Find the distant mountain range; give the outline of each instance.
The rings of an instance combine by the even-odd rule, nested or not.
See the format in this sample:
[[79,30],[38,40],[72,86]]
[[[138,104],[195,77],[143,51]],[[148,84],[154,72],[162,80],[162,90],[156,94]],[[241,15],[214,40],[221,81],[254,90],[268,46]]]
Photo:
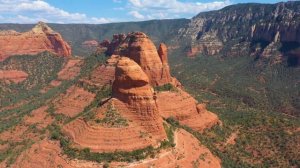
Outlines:
[[[191,19],[152,20],[151,21],[135,22],[114,23],[97,25],[87,24],[50,24],[48,25],[61,34],[65,39],[70,42],[74,54],[84,56],[89,53],[82,45],[83,42],[89,40],[96,40],[101,41],[105,39],[109,39],[113,34],[125,33],[126,34],[133,31],[141,31],[146,33],[152,38],[155,43],[160,42],[164,42],[168,44],[173,48],[180,47],[183,52],[190,56],[194,56],[198,54],[211,55],[233,56],[242,55],[250,55],[257,59],[267,60],[273,63],[284,62],[291,66],[298,66],[300,63],[300,8],[300,1],[293,1],[289,2],[284,2],[273,4],[258,4],[254,3],[231,5],[220,10],[201,13]],[[13,29],[17,31],[27,31],[35,25],[27,24],[0,24],[0,30]]]

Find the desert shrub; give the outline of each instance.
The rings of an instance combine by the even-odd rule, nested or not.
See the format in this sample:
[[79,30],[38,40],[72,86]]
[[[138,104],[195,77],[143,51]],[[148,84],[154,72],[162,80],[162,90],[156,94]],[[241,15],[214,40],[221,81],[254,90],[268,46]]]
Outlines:
[[164,91],[177,91],[177,90],[172,84],[168,83],[161,86],[158,86],[154,87],[154,90],[159,92]]
[[107,127],[124,127],[128,126],[128,121],[120,115],[120,113],[115,109],[111,103],[110,103],[106,112],[105,113],[105,117],[103,119],[99,119],[99,118],[95,120],[96,122],[97,123]]

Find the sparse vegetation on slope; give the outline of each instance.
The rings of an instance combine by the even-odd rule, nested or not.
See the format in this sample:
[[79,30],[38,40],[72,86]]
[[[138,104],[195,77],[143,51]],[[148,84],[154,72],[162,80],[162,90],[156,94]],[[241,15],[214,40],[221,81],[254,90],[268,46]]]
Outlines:
[[99,118],[95,120],[96,123],[102,125],[106,127],[124,127],[128,126],[128,121],[120,115],[120,114],[115,107],[114,108],[112,104],[109,104],[106,112],[104,118],[100,119]]
[[56,56],[47,52],[45,52],[40,54],[31,56],[32,55],[15,56],[9,58],[3,62],[0,62],[0,67],[4,70],[15,69],[24,71],[28,74],[28,78],[24,81],[20,83],[16,84],[13,83],[9,84],[2,82],[0,82],[0,87],[2,91],[0,97],[0,106],[3,107],[17,103],[24,100],[33,98],[40,95],[39,91],[48,84],[57,77],[57,74],[62,67],[64,59]]
[[[299,69],[286,67],[285,65],[281,65],[271,66],[252,61],[250,57],[227,58],[199,56],[194,59],[182,59],[178,62],[172,61],[173,64],[179,64],[172,69],[176,77],[181,81],[188,91],[194,95],[201,102],[208,102],[208,109],[218,114],[222,122],[222,126],[217,126],[210,130],[206,130],[203,134],[198,133],[186,127],[183,127],[190,132],[214,152],[217,156],[221,158],[223,167],[290,167],[299,165],[299,131],[297,131],[300,125],[299,118],[290,115],[299,115],[299,104],[297,100],[299,96],[299,84],[296,83],[299,79]],[[225,145],[226,140],[232,133],[238,131],[236,143]]]
[[168,136],[168,140],[162,141],[160,147],[156,148],[149,146],[145,148],[131,151],[132,152],[117,151],[109,153],[110,152],[102,153],[91,152],[89,148],[81,149],[76,148],[72,147],[72,142],[63,134],[59,125],[54,124],[48,127],[48,128],[51,134],[51,139],[55,140],[59,140],[62,148],[63,148],[64,154],[68,155],[71,158],[75,158],[84,160],[95,161],[101,163],[105,162],[105,163],[114,161],[123,162],[130,162],[142,160],[147,158],[150,157],[154,158],[157,153],[162,149],[170,148],[175,146],[174,137],[174,133],[175,129],[176,128],[171,125],[164,124],[165,130]]

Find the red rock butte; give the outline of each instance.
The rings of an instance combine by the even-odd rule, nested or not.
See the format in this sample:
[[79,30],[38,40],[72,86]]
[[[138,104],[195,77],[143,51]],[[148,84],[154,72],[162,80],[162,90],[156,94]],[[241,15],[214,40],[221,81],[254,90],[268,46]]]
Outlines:
[[128,57],[135,61],[143,70],[149,78],[151,86],[160,86],[171,82],[172,80],[170,73],[169,67],[167,61],[167,49],[166,45],[162,44],[158,50],[157,49],[151,39],[145,34],[141,32],[133,32],[126,35],[122,34],[118,35],[114,35],[112,42],[108,45],[107,49],[107,53],[117,55]]
[[[106,68],[110,72],[114,72],[114,76],[106,76],[112,79],[105,79],[108,81],[113,81],[112,88],[112,98],[103,105],[94,110],[96,119],[88,120],[81,117],[64,126],[63,130],[73,141],[74,146],[81,148],[89,148],[94,152],[129,151],[144,148],[150,145],[157,147],[166,137],[166,133],[163,126],[163,118],[173,117],[177,119],[181,124],[189,126],[198,131],[202,131],[218,123],[218,117],[214,114],[206,110],[205,105],[198,105],[197,101],[184,91],[181,85],[176,79],[171,77],[167,58],[167,45],[161,44],[157,50],[150,38],[141,32],[127,34],[129,36],[119,35],[115,35],[113,41],[116,41],[112,44],[115,48],[114,53],[108,61],[106,65],[97,69],[102,72],[106,72]],[[114,126],[96,123],[96,120],[101,121],[112,108],[117,113],[119,117],[127,121],[127,125],[114,125]],[[177,91],[169,91],[155,92],[153,87],[168,83],[172,84]],[[106,48],[109,50],[113,47],[109,44]],[[118,42],[119,46],[115,46]]]
[[46,51],[62,56],[68,57],[71,56],[71,47],[65,42],[60,34],[54,31],[43,22],[39,22],[33,29],[27,32],[21,33],[12,30],[4,31],[0,32],[0,61],[2,61],[13,55],[34,55]]
[[127,121],[127,125],[111,126],[98,124],[93,121],[87,121],[81,118],[79,118],[65,126],[64,131],[73,141],[75,146],[82,148],[89,148],[95,152],[110,152],[118,150],[123,151],[130,151],[144,148],[150,145],[153,146],[158,146],[160,142],[166,139],[166,134],[164,130],[162,117],[161,118],[156,105],[154,97],[154,91],[149,82],[149,78],[138,64],[129,58],[123,57],[119,59],[116,67],[115,76],[115,80],[113,84],[113,94],[111,99],[105,104],[95,110],[97,120],[102,120],[106,113],[113,108],[120,116],[122,118]]
[[[149,79],[149,83],[152,86],[160,86],[168,83],[173,85],[177,90],[172,92],[171,91],[159,92],[155,94],[155,105],[162,117],[166,118],[173,117],[177,119],[181,124],[186,125],[198,131],[202,131],[207,128],[211,127],[219,122],[218,116],[206,109],[205,104],[199,104],[194,98],[184,91],[181,84],[177,80],[176,78],[171,77],[168,62],[168,51],[167,46],[163,43],[160,44],[157,50],[154,44],[148,36],[141,32],[133,32],[128,34],[126,38],[122,35],[114,35],[113,41],[118,41],[119,46],[115,46],[116,43],[113,43],[114,49],[112,57],[121,59],[118,64],[116,72],[116,80],[113,87],[115,96],[119,99],[130,104],[131,99],[125,99],[129,97],[140,99],[136,97],[136,92],[151,95],[148,85],[146,86],[142,84],[148,83],[147,79]],[[134,67],[132,61],[130,67],[133,68],[126,76],[130,78],[120,76],[120,72],[124,73],[126,68],[127,72],[129,67],[128,61],[123,57],[127,57],[135,61],[137,63]],[[144,74],[136,72],[141,69],[143,70],[145,75],[139,76],[136,74]],[[137,77],[142,81],[132,83],[132,79],[136,79]],[[108,47],[110,50],[112,47]],[[122,77],[119,80],[118,77]]]

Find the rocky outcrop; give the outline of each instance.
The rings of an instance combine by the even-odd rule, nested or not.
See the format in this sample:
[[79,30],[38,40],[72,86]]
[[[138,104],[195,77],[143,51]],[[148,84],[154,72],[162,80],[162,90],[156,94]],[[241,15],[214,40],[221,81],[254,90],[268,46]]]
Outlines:
[[122,55],[126,56],[137,62],[148,76],[150,80],[151,85],[155,86],[160,85],[162,85],[170,82],[170,74],[163,73],[163,66],[162,61],[159,56],[156,48],[154,44],[147,35],[141,32],[136,32],[128,35],[128,45],[127,49],[123,49]]
[[67,57],[71,55],[71,47],[64,41],[62,37],[59,33],[55,32],[49,27],[45,23],[39,22],[32,30],[24,33],[20,33],[13,31],[5,31],[0,33],[0,62],[11,56],[16,55],[24,55],[26,54],[33,55],[37,54],[41,52],[48,51],[54,53],[58,55]]
[[158,134],[164,135],[161,120],[156,104],[154,94],[154,89],[151,87],[149,79],[145,72],[142,69],[136,62],[126,57],[122,57],[119,61],[116,68],[115,79],[113,86],[113,97],[124,102],[128,105],[131,110],[135,112],[137,116],[143,116],[144,124],[148,123],[149,125],[145,128],[150,132],[156,130]]
[[99,46],[99,42],[96,40],[86,40],[88,41],[84,41],[82,44],[82,47],[85,49],[90,50],[94,52],[96,51]]
[[155,104],[153,97],[154,91],[150,85],[148,76],[146,75],[142,69],[137,63],[130,59],[126,57],[122,57],[119,61],[116,68],[115,79],[114,83],[113,84],[113,97],[118,98],[118,99],[130,104],[133,104],[135,100],[141,99],[142,100],[143,99],[147,101],[149,100],[149,104]]
[[207,110],[205,104],[198,104],[198,102],[190,95],[186,92],[179,88],[178,87],[176,91],[168,92],[159,92],[157,95],[157,105],[160,113],[162,117],[167,118],[172,117],[179,121],[182,125],[184,125],[188,126],[193,129],[201,132],[206,129],[211,127],[219,123],[219,121],[218,116],[211,112]]
[[168,50],[167,46],[163,43],[162,42],[159,46],[158,53],[162,62],[162,64],[166,64],[164,65],[168,64]]
[[[113,52],[114,55],[119,55],[123,57],[127,57],[135,61],[143,70],[149,78],[151,86],[158,86],[166,84],[171,82],[171,78],[168,65],[167,58],[167,47],[162,43],[158,51],[154,44],[149,37],[145,34],[141,32],[134,32],[128,34],[124,40],[124,34],[120,35],[114,35],[113,41],[107,49],[107,53]],[[115,51],[111,51],[112,48]],[[115,45],[118,44],[118,46]]]
[[3,81],[6,83],[15,82],[13,83],[18,83],[23,81],[27,79],[28,75],[26,72],[17,70],[0,70],[0,82]]
[[215,33],[209,33],[202,36],[201,37],[201,38],[193,43],[192,43],[189,53],[188,51],[188,56],[190,56],[192,57],[200,53],[202,54],[209,55],[209,56],[219,54],[222,49],[223,49],[223,45],[222,41],[218,39]]
[[123,42],[126,38],[126,35],[124,34],[116,34],[112,36],[114,37],[113,38],[112,40],[109,44],[108,46],[107,43],[103,43],[107,45],[107,49],[106,53],[109,55],[113,54],[115,51]]

